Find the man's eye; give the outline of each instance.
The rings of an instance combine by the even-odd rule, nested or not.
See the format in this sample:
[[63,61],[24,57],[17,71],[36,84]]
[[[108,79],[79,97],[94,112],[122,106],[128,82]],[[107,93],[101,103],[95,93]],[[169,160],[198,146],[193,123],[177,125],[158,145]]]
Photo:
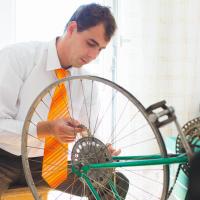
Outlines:
[[88,46],[93,47],[97,46],[96,45],[96,44],[88,42],[87,41]]

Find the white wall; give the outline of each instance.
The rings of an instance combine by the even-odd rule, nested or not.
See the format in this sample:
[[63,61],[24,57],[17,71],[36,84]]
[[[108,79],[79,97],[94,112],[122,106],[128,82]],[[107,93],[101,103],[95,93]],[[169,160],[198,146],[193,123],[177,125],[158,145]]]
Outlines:
[[[200,25],[200,16],[199,12],[200,8],[200,1],[192,0],[187,1],[181,0],[166,1],[156,0],[126,0],[125,4],[123,0],[120,0],[119,15],[119,40],[118,65],[117,72],[118,82],[126,88],[140,100],[145,107],[164,99],[172,106],[175,108],[176,113],[181,125],[195,117],[200,116],[199,104],[200,106]],[[175,134],[170,130],[168,134]]]
[[14,42],[15,40],[15,0],[0,0],[0,48],[1,48],[6,45]]

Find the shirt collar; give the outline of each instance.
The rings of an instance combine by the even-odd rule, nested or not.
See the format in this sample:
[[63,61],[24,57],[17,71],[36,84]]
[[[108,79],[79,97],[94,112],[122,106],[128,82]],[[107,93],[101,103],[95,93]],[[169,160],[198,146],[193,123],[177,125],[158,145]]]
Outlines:
[[46,70],[48,71],[50,70],[54,70],[62,67],[61,66],[61,65],[59,60],[57,51],[56,46],[56,38],[53,40],[52,40],[48,43],[47,58]]

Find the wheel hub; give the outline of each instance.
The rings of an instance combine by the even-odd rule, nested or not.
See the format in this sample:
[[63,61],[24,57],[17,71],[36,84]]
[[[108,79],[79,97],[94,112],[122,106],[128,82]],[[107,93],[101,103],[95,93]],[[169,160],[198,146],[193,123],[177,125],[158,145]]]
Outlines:
[[[86,165],[100,163],[112,162],[112,157],[106,145],[102,142],[96,138],[92,137],[83,137],[76,142],[72,150],[72,156],[71,158],[72,162],[72,166],[74,166],[76,170],[81,171],[81,168]],[[88,177],[93,184],[93,186],[97,188],[107,184],[112,175],[113,168],[99,168],[97,169],[90,169],[87,174]]]

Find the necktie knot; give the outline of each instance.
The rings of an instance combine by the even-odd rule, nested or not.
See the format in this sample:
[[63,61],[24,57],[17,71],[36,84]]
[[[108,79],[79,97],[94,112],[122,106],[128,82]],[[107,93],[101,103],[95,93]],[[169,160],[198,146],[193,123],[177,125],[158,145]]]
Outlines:
[[69,70],[64,70],[66,69],[58,68],[60,69],[56,69],[55,72],[58,79],[61,79],[69,76],[70,74]]

